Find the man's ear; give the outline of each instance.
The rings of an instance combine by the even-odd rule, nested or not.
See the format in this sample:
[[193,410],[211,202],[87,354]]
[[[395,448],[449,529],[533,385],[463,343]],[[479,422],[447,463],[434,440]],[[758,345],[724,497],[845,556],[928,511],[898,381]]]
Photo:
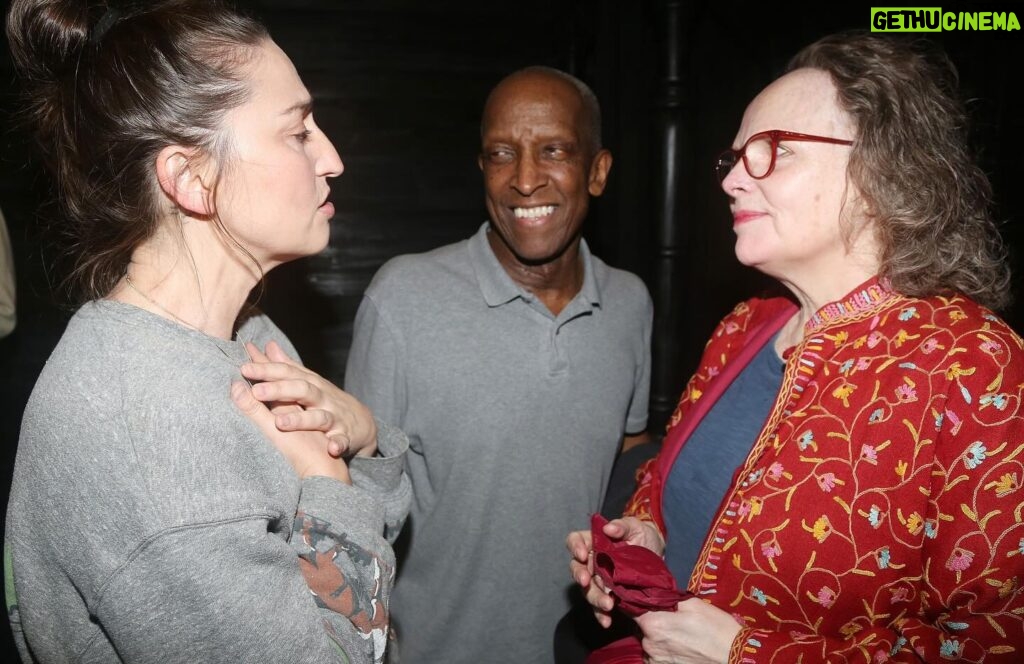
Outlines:
[[588,178],[588,190],[591,196],[597,197],[603,193],[613,161],[611,152],[606,149],[600,149],[591,162]]
[[177,145],[170,145],[162,149],[156,158],[156,172],[161,189],[177,206],[191,214],[202,217],[211,216],[215,211],[211,190],[206,183],[206,174],[201,171],[195,158],[198,150]]

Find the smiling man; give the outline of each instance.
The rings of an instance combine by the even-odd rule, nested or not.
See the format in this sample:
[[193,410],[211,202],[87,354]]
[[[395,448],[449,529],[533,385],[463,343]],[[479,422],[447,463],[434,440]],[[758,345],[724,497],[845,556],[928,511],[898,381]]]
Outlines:
[[642,437],[647,423],[652,306],[644,284],[632,274],[609,267],[592,255],[580,235],[591,197],[602,194],[613,158],[601,145],[599,105],[585,84],[558,70],[533,67],[510,74],[489,95],[482,115],[480,160],[489,219],[472,238],[425,254],[399,257],[384,265],[368,288],[357,317],[344,386],[383,420],[400,426],[410,437],[408,468],[415,495],[392,605],[402,659],[411,663],[552,662],[555,624],[570,606],[563,539],[569,531],[586,527],[591,513],[599,510],[617,451]]

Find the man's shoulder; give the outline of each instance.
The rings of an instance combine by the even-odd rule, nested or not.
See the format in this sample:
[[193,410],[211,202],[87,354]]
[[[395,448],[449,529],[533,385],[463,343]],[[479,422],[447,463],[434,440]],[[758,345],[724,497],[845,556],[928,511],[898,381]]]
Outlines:
[[591,254],[591,263],[594,273],[594,278],[601,291],[602,298],[612,300],[616,302],[623,301],[635,303],[640,306],[650,306],[651,300],[647,287],[641,278],[632,272],[623,269],[610,266],[597,256]]

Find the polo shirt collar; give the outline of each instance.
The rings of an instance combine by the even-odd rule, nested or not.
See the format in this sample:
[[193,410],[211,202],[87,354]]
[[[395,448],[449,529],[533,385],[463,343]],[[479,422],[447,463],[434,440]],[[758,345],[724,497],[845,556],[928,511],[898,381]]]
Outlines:
[[[495,307],[506,304],[518,298],[530,304],[537,299],[534,295],[514,282],[499,262],[491,247],[487,237],[490,230],[490,222],[484,222],[478,231],[468,241],[468,250],[481,292],[488,306]],[[592,255],[585,240],[581,239],[579,250],[584,270],[584,278],[581,290],[574,301],[582,299],[594,306],[600,306],[600,293],[594,274]]]

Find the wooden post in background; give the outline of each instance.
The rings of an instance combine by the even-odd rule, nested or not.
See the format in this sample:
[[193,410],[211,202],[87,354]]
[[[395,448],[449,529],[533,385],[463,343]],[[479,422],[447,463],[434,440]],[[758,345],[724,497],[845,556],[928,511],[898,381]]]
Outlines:
[[659,435],[675,406],[680,387],[680,326],[686,309],[683,289],[680,284],[680,266],[685,208],[683,183],[690,181],[688,176],[693,169],[688,130],[683,58],[686,27],[690,14],[689,4],[678,0],[661,0],[659,4],[657,53],[661,68],[652,114],[655,131],[652,154],[655,161],[651,169],[654,180],[655,272],[652,286],[655,314],[652,343],[653,363],[651,391],[651,433]]

